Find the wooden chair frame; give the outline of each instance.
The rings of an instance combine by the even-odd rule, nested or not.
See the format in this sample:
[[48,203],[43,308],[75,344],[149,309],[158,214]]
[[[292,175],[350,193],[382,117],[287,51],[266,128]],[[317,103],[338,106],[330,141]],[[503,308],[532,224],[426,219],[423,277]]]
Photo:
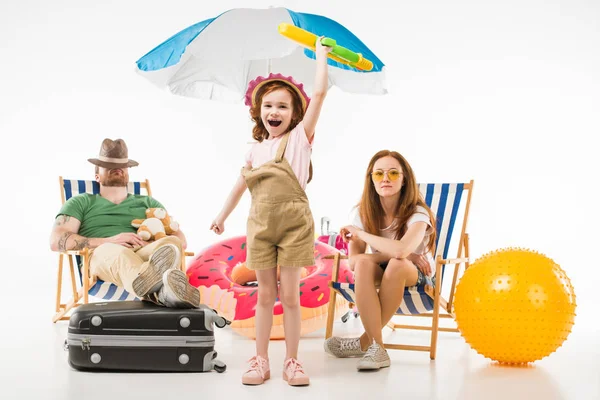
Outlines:
[[[85,248],[76,252],[72,250],[59,253],[57,283],[56,302],[55,313],[52,319],[54,323],[60,320],[69,320],[70,316],[66,315],[74,308],[83,304],[89,304],[89,291],[95,284],[98,278],[90,273],[90,265],[91,249]],[[71,286],[71,298],[65,303],[62,302],[63,267],[65,258],[69,260],[69,267]],[[77,256],[81,257],[81,269],[82,283],[79,289],[75,272],[76,260]],[[59,179],[61,198],[61,204],[65,204],[66,200],[63,177],[59,175]],[[140,182],[140,188],[145,190],[148,196],[152,196],[149,182],[147,179]],[[186,251],[181,255],[181,270],[185,273],[185,257],[194,256],[194,253]]]
[[[474,180],[463,185],[463,190],[467,190],[467,196],[460,237],[458,243],[457,257],[453,259],[443,259],[441,255],[436,256],[436,286],[427,285],[425,289],[428,296],[432,298],[434,303],[432,313],[416,314],[398,314],[394,316],[411,317],[424,317],[431,318],[431,326],[404,324],[395,323],[392,318],[387,325],[393,330],[399,328],[417,330],[426,330],[431,331],[430,346],[424,346],[384,343],[384,348],[391,349],[421,351],[430,351],[430,359],[434,360],[436,356],[438,331],[453,332],[459,332],[457,328],[439,327],[439,318],[455,318],[453,306],[454,294],[459,276],[460,265],[464,264],[466,270],[469,266],[469,236],[466,232]],[[333,255],[325,256],[324,259],[333,259],[332,281],[329,282],[330,296],[325,339],[332,337],[336,300],[336,295],[342,295],[333,288],[333,282],[337,282],[339,271],[340,259],[349,259],[346,255],[339,253]],[[447,301],[441,294],[442,284],[442,268],[448,265],[454,265],[452,283]],[[439,313],[442,307],[443,312]]]

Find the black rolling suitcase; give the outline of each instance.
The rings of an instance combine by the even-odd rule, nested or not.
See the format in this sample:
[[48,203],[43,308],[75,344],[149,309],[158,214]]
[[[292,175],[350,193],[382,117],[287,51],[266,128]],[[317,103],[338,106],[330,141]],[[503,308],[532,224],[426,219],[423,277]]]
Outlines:
[[148,371],[197,372],[211,371],[224,372],[226,368],[225,364],[216,359],[214,332],[213,326],[223,327],[229,322],[204,305],[201,309],[178,309],[162,307],[145,301],[116,301],[112,302],[95,303],[79,306],[71,315],[65,347],[68,351],[68,359],[71,366],[79,370]]

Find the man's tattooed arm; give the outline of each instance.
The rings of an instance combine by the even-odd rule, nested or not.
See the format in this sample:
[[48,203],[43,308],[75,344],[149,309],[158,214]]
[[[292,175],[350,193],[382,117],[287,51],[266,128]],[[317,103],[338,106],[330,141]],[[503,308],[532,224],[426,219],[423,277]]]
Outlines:
[[58,247],[59,251],[63,252],[68,250],[67,245],[68,240],[70,236],[74,235],[74,233],[70,232],[66,232],[60,236],[58,243]]
[[[90,247],[90,239],[79,235],[72,232],[66,232],[61,235],[59,239],[58,246],[59,251],[76,250],[81,250],[87,247]],[[71,240],[69,244],[69,239]]]
[[100,244],[93,242],[93,239],[82,236],[78,234],[81,224],[81,223],[77,218],[67,215],[58,215],[55,220],[50,237],[50,246],[53,251],[57,251],[80,250],[87,247],[91,248]]
[[87,247],[90,247],[90,239],[77,235],[77,236],[75,239],[74,237],[75,245],[74,249],[77,250],[81,250]]
[[54,226],[57,227],[64,225],[69,221],[71,217],[67,215],[61,215],[57,217],[55,221]]

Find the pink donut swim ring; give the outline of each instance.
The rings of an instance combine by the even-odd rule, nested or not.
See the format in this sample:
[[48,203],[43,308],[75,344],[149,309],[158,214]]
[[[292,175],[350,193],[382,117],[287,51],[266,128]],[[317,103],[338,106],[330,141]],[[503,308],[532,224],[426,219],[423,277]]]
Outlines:
[[[200,289],[202,302],[232,321],[231,327],[239,334],[255,339],[255,311],[258,287],[254,284],[239,284],[240,278],[232,279],[232,271],[243,269],[252,272],[244,268],[246,257],[246,236],[239,236],[216,243],[202,251],[188,266],[187,273],[190,283]],[[330,289],[327,285],[331,279],[333,260],[323,260],[324,255],[334,254],[339,251],[323,242],[315,241],[315,265],[306,267],[300,282],[300,298],[302,321],[301,335],[326,327]],[[271,339],[284,339],[282,303],[277,299],[273,310],[274,318]],[[346,260],[341,260],[338,281],[353,283],[354,279]],[[337,319],[348,310],[348,303],[340,296],[336,296],[335,318]]]

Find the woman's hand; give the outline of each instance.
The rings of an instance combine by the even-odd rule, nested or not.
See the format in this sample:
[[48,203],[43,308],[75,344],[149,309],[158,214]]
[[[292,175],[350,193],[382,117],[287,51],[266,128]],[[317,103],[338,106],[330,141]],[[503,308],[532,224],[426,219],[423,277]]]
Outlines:
[[349,225],[344,227],[340,229],[340,234],[344,242],[348,243],[351,241],[356,240],[360,240],[358,237],[359,232],[363,230],[357,227],[352,225]]
[[432,271],[431,266],[428,259],[425,255],[421,254],[412,253],[406,258],[410,261],[425,275],[427,276],[431,276]]

